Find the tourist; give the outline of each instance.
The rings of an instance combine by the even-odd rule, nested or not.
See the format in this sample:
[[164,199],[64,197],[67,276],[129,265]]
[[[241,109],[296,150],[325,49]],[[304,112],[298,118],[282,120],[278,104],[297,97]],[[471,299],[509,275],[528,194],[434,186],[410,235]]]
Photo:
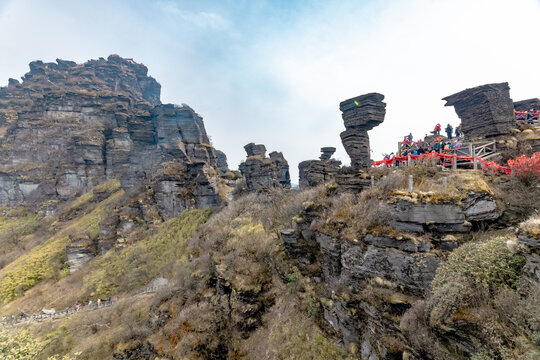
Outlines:
[[411,141],[412,143],[413,138],[412,133],[409,133],[409,135],[407,137],[410,143]]
[[459,126],[455,128],[455,137],[458,138],[460,137],[460,131]]
[[452,139],[453,127],[449,124],[448,124],[445,130],[447,134],[448,139]]
[[535,110],[535,111],[533,115],[533,120],[539,120],[539,110]]
[[431,132],[435,135],[440,135],[441,127],[440,123],[438,123],[435,127],[433,132]]

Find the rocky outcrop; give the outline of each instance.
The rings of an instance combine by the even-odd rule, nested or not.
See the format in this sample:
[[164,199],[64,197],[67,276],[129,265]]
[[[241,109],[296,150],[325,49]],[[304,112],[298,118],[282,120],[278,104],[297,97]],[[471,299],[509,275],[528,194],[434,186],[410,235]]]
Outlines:
[[[186,105],[160,104],[160,84],[146,74],[148,70],[144,65],[111,54],[108,59],[91,60],[83,64],[60,60],[55,63],[32,62],[21,83],[11,79],[8,86],[0,89],[0,205],[13,205],[23,202],[34,204],[46,199],[68,199],[107,179],[114,178],[119,180],[124,188],[130,188],[144,182],[156,189],[156,197],[163,199],[161,206],[164,217],[168,218],[176,215],[188,206],[206,206],[220,201],[213,183],[204,173],[202,163],[212,167],[216,166],[216,154],[207,136],[202,118]],[[193,190],[188,197],[183,197],[183,192],[175,190],[186,186]],[[171,166],[183,172],[169,172]],[[163,174],[155,178],[156,173]]]
[[532,98],[532,99],[523,100],[512,103],[514,104],[514,108],[518,111],[528,111],[531,109],[540,110],[540,99],[536,98]]
[[514,245],[509,243],[511,250],[518,251],[526,260],[525,266],[523,268],[523,277],[531,286],[535,287],[540,286],[540,219],[538,216],[530,219],[521,225],[517,232],[517,242],[518,246],[512,246]]
[[90,239],[88,235],[84,234],[80,234],[74,237],[70,235],[70,241],[66,248],[67,261],[70,273],[72,274],[81,268],[87,263],[95,257],[97,252],[95,242]]
[[321,150],[320,160],[309,160],[299,163],[299,184],[301,189],[318,186],[318,185],[327,183],[334,180],[334,175],[340,168],[341,162],[331,158],[336,149],[333,147],[323,147]]
[[508,83],[498,83],[480,86],[462,91],[442,99],[446,101],[445,106],[453,106],[462,123],[462,128],[464,135],[468,138],[482,138],[508,134],[515,125],[515,120],[513,112],[514,106],[509,93],[510,89]]
[[391,225],[397,229],[402,231],[417,232],[438,232],[442,233],[451,232],[468,232],[471,228],[473,223],[487,221],[493,221],[497,219],[501,216],[502,212],[497,206],[496,202],[490,195],[471,192],[464,201],[457,203],[449,202],[445,203],[425,202],[418,202],[408,196],[398,198],[390,207],[393,221]]
[[266,158],[266,149],[264,145],[251,143],[244,147],[247,154],[247,159],[239,165],[240,171],[245,178],[247,191],[256,191],[265,189],[284,188],[290,188],[290,176],[288,163],[281,152],[274,152],[270,153],[270,158]]
[[227,161],[227,157],[225,153],[219,150],[216,150],[216,165],[218,170],[223,174],[227,173],[229,170]]
[[346,130],[340,134],[342,141],[344,147],[351,159],[351,167],[354,169],[366,168],[371,166],[369,137],[367,132],[384,121],[386,103],[382,102],[384,95],[376,93],[370,93],[346,100],[340,103],[340,107]]
[[320,232],[315,225],[324,211],[316,205],[305,208],[295,230],[291,229],[281,231],[281,238],[290,257],[297,260],[297,266],[305,275],[320,279],[321,285],[317,294],[320,298],[323,310],[321,327],[329,326],[346,345],[358,349],[360,358],[369,359],[401,358],[407,347],[407,341],[401,338],[398,319],[407,311],[415,300],[427,295],[439,264],[444,260],[444,254],[426,237],[377,234],[372,233],[360,234],[355,238],[346,238]]

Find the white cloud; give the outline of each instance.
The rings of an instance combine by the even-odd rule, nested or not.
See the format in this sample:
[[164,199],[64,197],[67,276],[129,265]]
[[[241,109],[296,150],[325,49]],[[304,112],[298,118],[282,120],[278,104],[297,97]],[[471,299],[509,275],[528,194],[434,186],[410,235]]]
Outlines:
[[163,11],[169,15],[204,29],[223,30],[229,28],[229,21],[227,20],[219,14],[214,12],[199,11],[197,12],[180,9],[176,3],[171,1],[161,1],[155,4]]

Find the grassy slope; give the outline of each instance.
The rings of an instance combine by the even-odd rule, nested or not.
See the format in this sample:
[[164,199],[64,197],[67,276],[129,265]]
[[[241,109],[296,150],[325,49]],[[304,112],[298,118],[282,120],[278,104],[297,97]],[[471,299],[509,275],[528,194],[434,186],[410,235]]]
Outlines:
[[111,204],[123,194],[123,190],[118,190],[99,204],[89,213],[76,220],[68,226],[41,244],[35,247],[30,251],[9,264],[4,268],[0,270],[0,298],[4,303],[12,300],[19,296],[42,280],[58,276],[62,274],[66,274],[66,262],[65,247],[68,243],[70,234],[83,233],[87,234],[92,238],[96,238],[99,232],[99,224],[107,207]]

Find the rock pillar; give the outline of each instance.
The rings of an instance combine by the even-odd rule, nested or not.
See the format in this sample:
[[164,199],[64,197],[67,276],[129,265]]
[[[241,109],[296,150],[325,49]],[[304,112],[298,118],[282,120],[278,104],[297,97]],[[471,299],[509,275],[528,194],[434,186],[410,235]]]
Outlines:
[[385,111],[386,104],[382,100],[384,99],[384,95],[376,93],[370,93],[346,100],[340,103],[340,107],[346,130],[340,134],[342,141],[344,147],[351,159],[351,167],[356,170],[371,166],[369,138],[367,132],[384,121]]

